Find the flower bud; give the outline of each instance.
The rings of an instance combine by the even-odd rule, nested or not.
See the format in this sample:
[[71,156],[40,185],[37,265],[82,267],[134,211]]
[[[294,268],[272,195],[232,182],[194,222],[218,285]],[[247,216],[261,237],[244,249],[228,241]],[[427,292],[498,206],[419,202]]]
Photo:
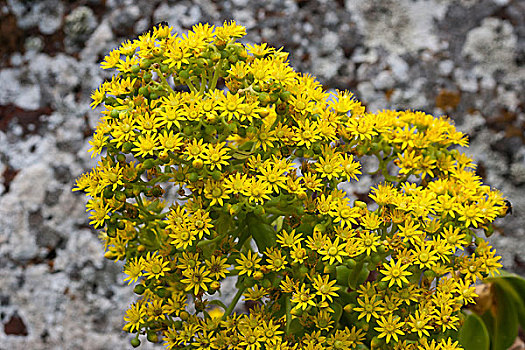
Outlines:
[[130,344],[135,348],[139,347],[141,343],[139,339],[137,338],[133,338],[132,340],[131,338]]

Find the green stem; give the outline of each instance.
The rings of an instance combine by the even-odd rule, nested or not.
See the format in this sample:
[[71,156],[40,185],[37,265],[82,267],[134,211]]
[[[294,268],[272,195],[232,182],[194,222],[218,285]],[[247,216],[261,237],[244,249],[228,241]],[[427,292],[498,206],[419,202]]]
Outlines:
[[291,311],[291,305],[290,296],[288,293],[285,297],[286,318],[286,322],[285,333],[288,334],[289,334],[292,318]]
[[206,88],[207,82],[204,74],[201,75],[201,80],[199,92],[200,94],[204,94]]
[[136,196],[135,195],[135,199],[137,203],[141,209],[144,209],[144,205],[141,197],[140,196],[140,195]]
[[226,310],[222,317],[223,322],[232,312],[246,288],[244,286],[238,290],[232,301]]
[[214,73],[209,87],[209,91],[214,90],[216,87],[217,83],[220,73],[222,64],[222,60],[219,60],[215,66]]
[[223,234],[218,236],[212,239],[208,240],[203,240],[198,243],[197,242],[197,247],[203,247],[207,245],[212,244],[221,240],[226,236],[226,233]]
[[185,80],[185,82],[192,92],[196,93],[197,91],[196,87],[194,85],[189,78]]
[[244,93],[249,91],[250,92],[254,94],[258,94],[257,93],[253,88],[253,85],[249,85],[248,87],[241,89],[240,89],[236,92],[239,94]]
[[153,68],[153,69],[157,74],[161,80],[162,82],[162,86],[167,89],[168,89],[171,94],[175,94],[175,92],[171,87],[167,81],[163,73],[157,68]]

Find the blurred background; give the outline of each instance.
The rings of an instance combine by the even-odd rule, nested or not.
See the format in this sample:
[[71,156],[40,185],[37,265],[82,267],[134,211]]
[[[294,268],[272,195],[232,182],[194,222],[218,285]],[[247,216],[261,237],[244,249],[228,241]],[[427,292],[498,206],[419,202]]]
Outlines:
[[[103,259],[103,249],[96,232],[89,227],[83,194],[71,192],[75,178],[97,163],[87,152],[89,138],[99,118],[99,110],[92,111],[89,106],[91,93],[111,72],[101,71],[99,63],[107,52],[161,21],[168,21],[180,34],[199,22],[218,24],[233,19],[248,28],[244,43],[266,42],[289,52],[291,64],[296,70],[314,75],[328,89],[349,89],[373,111],[384,108],[421,110],[436,115],[446,114],[454,120],[458,129],[470,136],[470,148],[465,150],[478,163],[478,173],[486,183],[501,190],[513,205],[513,214],[496,221],[496,232],[490,239],[500,255],[506,269],[525,276],[525,1],[511,0],[270,0],[206,0],[184,1],[148,0],[0,0],[0,349],[128,349],[131,336],[121,331],[124,312],[133,298],[132,290],[123,281],[120,265]],[[143,349],[162,348],[143,341]]]

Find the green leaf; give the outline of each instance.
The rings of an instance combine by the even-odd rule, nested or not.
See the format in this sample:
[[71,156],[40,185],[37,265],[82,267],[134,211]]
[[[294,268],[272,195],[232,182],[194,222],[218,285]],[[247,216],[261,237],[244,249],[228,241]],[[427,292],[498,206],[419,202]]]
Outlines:
[[246,220],[247,228],[250,233],[255,241],[260,252],[264,252],[267,248],[275,246],[276,242],[276,232],[271,225],[265,223],[252,214],[246,215]]
[[294,318],[291,322],[289,331],[290,333],[295,335],[298,337],[299,337],[305,333],[305,327],[302,326],[298,318]]
[[463,325],[459,331],[459,336],[458,340],[465,350],[489,350],[490,346],[490,340],[488,331],[483,321],[480,317],[475,314],[471,314],[467,316],[467,317]]
[[367,268],[367,264],[363,262],[359,262],[356,266],[351,272],[349,275],[348,281],[348,285],[351,289],[356,290],[358,286],[365,282],[369,275],[369,272]]
[[512,299],[497,282],[493,286],[495,294],[496,308],[496,313],[494,316],[494,328],[492,350],[506,350],[513,344],[518,334],[518,317],[516,308]]
[[225,311],[227,308],[227,307],[222,301],[218,300],[213,300],[208,302],[210,303],[208,304],[212,305],[216,305],[224,309]]
[[334,311],[334,315],[333,313],[332,317],[335,323],[339,322],[339,318],[340,319],[343,312],[343,310],[342,306],[338,303],[337,303],[330,304],[330,306]]
[[495,320],[490,310],[488,311],[486,311],[481,317],[488,331],[491,338],[492,339],[494,333],[495,321]]
[[518,275],[502,271],[502,276],[494,277],[487,280],[499,285],[505,292],[508,297],[512,299],[515,304],[515,308],[516,308],[520,325],[525,329],[525,279]]
[[351,271],[345,266],[340,265],[342,266],[336,266],[336,274],[337,284],[345,286],[346,285]]

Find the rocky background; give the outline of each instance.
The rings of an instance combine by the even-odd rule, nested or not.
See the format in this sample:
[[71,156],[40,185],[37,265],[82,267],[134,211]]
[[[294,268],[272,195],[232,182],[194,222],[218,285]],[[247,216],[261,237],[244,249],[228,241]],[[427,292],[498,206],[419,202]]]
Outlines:
[[[120,265],[103,259],[103,249],[94,230],[89,229],[84,196],[70,192],[75,178],[95,164],[98,159],[90,159],[87,142],[99,116],[99,111],[90,111],[89,95],[108,75],[99,68],[99,62],[108,51],[160,21],[166,20],[180,33],[198,22],[220,23],[232,18],[247,27],[246,42],[266,42],[289,51],[292,64],[297,70],[313,74],[328,88],[349,89],[373,111],[384,108],[416,109],[437,115],[448,114],[460,130],[470,135],[471,145],[467,151],[479,165],[479,173],[487,183],[503,191],[514,207],[513,215],[497,221],[497,232],[491,240],[501,255],[506,268],[525,276],[525,0],[316,0],[226,0],[167,1],[95,0],[0,0],[0,349],[128,349],[131,336],[121,332],[123,312],[133,299],[131,288],[124,284]],[[145,344],[142,349],[160,348]]]

